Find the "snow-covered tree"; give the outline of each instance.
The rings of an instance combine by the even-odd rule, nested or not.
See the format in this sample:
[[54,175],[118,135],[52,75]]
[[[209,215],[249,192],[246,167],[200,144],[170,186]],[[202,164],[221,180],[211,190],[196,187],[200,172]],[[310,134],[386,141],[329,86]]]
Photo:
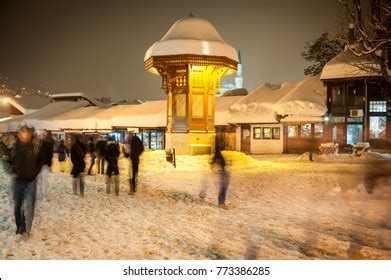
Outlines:
[[[344,42],[349,50],[356,56],[370,55],[379,61],[381,74],[388,83],[391,83],[391,0],[336,0],[343,6],[350,21],[350,36],[348,36],[348,41]],[[354,48],[354,43],[361,43],[362,48]]]
[[339,40],[334,39],[330,38],[328,32],[324,33],[318,38],[314,40],[305,42],[305,46],[304,50],[301,54],[303,58],[311,63],[308,67],[304,69],[304,74],[314,76],[320,74],[325,64],[331,59],[342,51],[342,46]]

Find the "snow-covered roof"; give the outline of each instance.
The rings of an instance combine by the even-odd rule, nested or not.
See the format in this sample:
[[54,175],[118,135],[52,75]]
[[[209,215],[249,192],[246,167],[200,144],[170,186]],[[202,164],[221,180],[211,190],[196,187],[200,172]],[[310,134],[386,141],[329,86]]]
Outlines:
[[241,98],[229,107],[229,113],[224,116],[225,122],[230,123],[277,123],[276,115],[288,115],[283,122],[289,121],[296,122],[322,122],[322,116],[327,112],[326,101],[326,94],[323,85],[318,76],[314,76],[301,81],[290,81],[286,82],[281,85],[273,85],[266,83],[262,84],[253,92],[248,95]]
[[167,100],[159,100],[155,101],[149,101],[142,104],[133,106],[134,107],[129,108],[129,105],[123,105],[115,106],[123,111],[112,118],[112,127],[141,127],[145,128],[152,127],[166,127],[167,123]]
[[230,111],[231,115],[230,120],[231,123],[277,123],[276,116],[275,103],[285,95],[297,85],[299,81],[290,81],[279,85],[272,85],[265,83],[260,86],[254,91],[240,100],[230,107]]
[[101,107],[108,107],[108,105],[103,103],[92,97],[87,95],[87,94],[80,92],[77,92],[73,93],[60,93],[52,94],[50,97],[55,101],[61,101],[65,100],[68,101],[72,100],[76,101],[81,100],[85,100],[89,101],[91,105]]
[[[332,59],[324,66],[320,79],[323,80],[335,79],[348,78],[367,77],[376,76],[381,76],[380,67],[379,63],[373,55],[367,55],[357,56],[347,49],[336,56]],[[355,48],[359,53],[362,48],[358,44],[352,47]]]
[[299,115],[300,116],[322,116],[326,113],[327,109],[326,100],[327,96],[322,82],[320,81],[319,76],[314,76],[304,80],[299,83],[291,90],[280,99],[275,105],[275,110],[278,114],[283,115],[296,116],[297,119]]
[[[89,129],[96,129],[97,124],[95,119],[91,118],[106,109],[94,106],[88,106],[86,107],[80,107],[64,113],[45,120],[41,122],[41,125],[46,127],[50,130],[62,130]],[[103,123],[100,124],[102,127]]]
[[[215,97],[215,125],[222,125],[246,123],[277,123],[276,114],[287,115],[280,122],[287,123],[304,122],[315,123],[322,122],[322,117],[326,111],[326,97],[323,86],[318,76],[308,78],[302,81],[290,81],[279,86],[267,84],[263,84],[247,96],[229,96]],[[109,130],[117,127],[133,127],[144,128],[167,127],[167,100],[150,101],[137,105],[121,105],[105,108],[90,106],[87,100],[77,102],[69,101],[54,102],[33,113],[0,122],[0,132],[15,131],[22,121],[27,121],[37,129],[62,130]]]
[[232,105],[239,101],[244,96],[222,96],[220,97],[216,97],[215,102],[215,125],[228,125],[230,121],[231,115],[229,109]]
[[49,98],[38,95],[22,95],[18,98],[14,97],[12,97],[8,99],[8,103],[16,108],[24,114],[31,112],[34,110],[37,110],[41,108],[50,103],[50,99]]
[[203,18],[190,16],[188,17],[182,18],[175,22],[161,40],[153,44],[147,51],[144,58],[145,61],[154,56],[161,56],[187,54],[213,56],[223,56],[238,62],[237,51],[233,47],[226,43],[211,23],[211,22]]
[[[90,102],[86,101],[73,102],[71,101],[64,101],[60,102],[53,102],[34,112],[19,116],[0,122],[0,132],[8,132],[17,131],[19,124],[24,123],[30,125],[37,129],[49,129],[46,121],[54,118],[67,112],[73,111],[75,109],[82,107],[88,106]],[[53,131],[58,129],[54,122],[54,126]]]
[[320,116],[314,116],[298,115],[294,115],[292,116],[288,116],[282,119],[281,118],[281,123],[287,124],[300,123],[321,123],[323,122],[323,118]]

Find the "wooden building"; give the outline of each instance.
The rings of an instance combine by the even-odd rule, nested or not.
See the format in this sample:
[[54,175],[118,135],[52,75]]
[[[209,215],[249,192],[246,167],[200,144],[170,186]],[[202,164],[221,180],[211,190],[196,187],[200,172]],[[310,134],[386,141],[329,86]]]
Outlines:
[[322,73],[321,78],[327,88],[327,123],[325,127],[325,136],[324,141],[338,143],[344,149],[349,150],[350,146],[359,142],[369,142],[372,148],[377,149],[391,149],[391,105],[390,101],[391,91],[390,85],[381,77],[379,63],[372,56],[366,55],[358,57],[347,50],[338,55],[325,65]]

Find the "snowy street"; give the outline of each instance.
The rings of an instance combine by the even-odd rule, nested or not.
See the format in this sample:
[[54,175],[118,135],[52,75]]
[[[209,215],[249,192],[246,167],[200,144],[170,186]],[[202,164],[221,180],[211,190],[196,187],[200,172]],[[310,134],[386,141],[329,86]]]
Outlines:
[[[391,160],[376,161],[354,160],[335,161],[317,160],[310,162],[297,155],[265,156],[252,157],[236,152],[224,152],[229,165],[230,179],[227,200],[228,211],[217,207],[218,180],[209,165],[207,156],[178,156],[176,169],[165,161],[164,151],[145,152],[140,167],[139,187],[135,196],[128,196],[128,161],[121,158],[121,191],[119,197],[105,194],[105,175],[86,176],[85,198],[73,195],[69,170],[65,173],[58,172],[58,162],[54,161],[47,202],[38,201],[31,237],[27,240],[15,234],[12,200],[9,190],[11,176],[5,172],[3,162],[0,173],[0,259],[254,259],[391,259],[391,178],[379,178],[372,193],[368,194],[363,183],[364,177],[370,170],[391,172]],[[199,192],[206,192],[205,200],[199,199]]]

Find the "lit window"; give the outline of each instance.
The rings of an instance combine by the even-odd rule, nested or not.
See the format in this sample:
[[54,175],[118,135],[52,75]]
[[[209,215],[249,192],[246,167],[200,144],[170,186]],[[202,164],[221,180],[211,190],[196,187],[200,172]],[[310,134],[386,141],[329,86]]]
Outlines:
[[311,136],[311,124],[304,124],[302,125],[301,126],[301,137],[306,138],[312,137]]
[[186,86],[186,75],[178,75],[176,78],[176,86]]
[[263,128],[263,139],[271,139],[271,128]]
[[291,138],[298,137],[298,127],[296,126],[288,126],[288,137]]
[[203,102],[204,97],[203,95],[195,94],[192,97],[193,116],[193,117],[198,118],[202,118],[204,117]]
[[386,101],[370,101],[369,108],[369,112],[386,112]]
[[253,130],[253,139],[261,139],[261,128],[259,127],[255,127]]
[[272,139],[280,139],[280,128],[276,127],[274,128],[272,128]]
[[386,117],[384,116],[371,116],[370,119],[370,139],[385,139],[386,137]]
[[314,128],[315,138],[322,138],[323,136],[323,124],[315,124]]

